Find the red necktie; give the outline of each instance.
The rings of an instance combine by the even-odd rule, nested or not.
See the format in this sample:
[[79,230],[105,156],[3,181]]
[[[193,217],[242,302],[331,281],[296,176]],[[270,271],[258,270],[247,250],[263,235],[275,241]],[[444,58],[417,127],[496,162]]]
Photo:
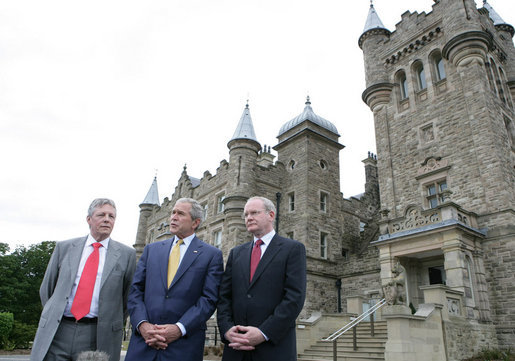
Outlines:
[[99,241],[92,244],[94,248],[93,252],[88,257],[84,267],[74,299],[71,309],[71,313],[73,314],[77,321],[79,320],[89,313],[91,304],[92,297],[97,275],[99,262],[99,249],[102,245]]
[[264,243],[261,239],[259,239],[255,242],[255,246],[253,248],[251,256],[250,275],[250,281],[252,281],[253,276],[260,260],[261,256],[261,250],[260,246]]

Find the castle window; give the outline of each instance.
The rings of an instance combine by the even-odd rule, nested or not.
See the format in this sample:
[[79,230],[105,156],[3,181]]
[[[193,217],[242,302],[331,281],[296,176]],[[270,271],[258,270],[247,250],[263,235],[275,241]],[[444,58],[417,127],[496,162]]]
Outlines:
[[400,89],[400,96],[401,100],[407,99],[408,97],[408,85],[406,76],[404,72],[403,71],[398,74],[398,82]]
[[366,225],[367,227],[367,223],[360,221],[359,226],[360,233],[363,233],[365,230]]
[[222,213],[224,210],[224,205],[223,200],[224,202],[225,196],[223,195],[219,195],[217,198],[217,213]]
[[292,212],[295,210],[295,196],[293,192],[289,194],[288,195],[288,199],[289,211]]
[[287,238],[294,239],[294,233],[292,230],[291,232],[287,232],[286,235]]
[[327,168],[327,162],[323,160],[320,160],[319,165],[320,166],[322,170],[326,170]]
[[434,66],[435,75],[436,77],[436,81],[440,81],[446,78],[446,74],[444,66],[444,62],[440,52],[436,52],[432,57],[432,62]]
[[206,220],[208,215],[208,204],[206,201],[206,203],[202,205],[203,209],[203,220]]
[[220,249],[222,244],[222,230],[218,230],[213,233],[213,245],[218,248]]
[[327,259],[327,240],[328,236],[327,233],[321,232],[320,235],[320,257],[326,259]]
[[417,83],[418,89],[419,91],[427,88],[427,84],[426,81],[424,68],[422,64],[422,62],[418,61],[414,64],[413,70],[414,69],[416,76]]
[[294,160],[291,160],[289,163],[288,169],[289,168],[291,170],[293,170],[295,168],[295,164],[296,164]]
[[441,181],[437,182],[426,185],[426,190],[427,194],[426,197],[429,208],[436,208],[439,204],[443,204],[448,198],[448,191],[446,179]]
[[327,212],[327,208],[328,194],[324,192],[320,192],[320,211],[325,212]]
[[515,150],[515,125],[513,121],[509,118],[506,116],[504,116],[504,123],[507,131],[509,146],[510,144],[512,150]]

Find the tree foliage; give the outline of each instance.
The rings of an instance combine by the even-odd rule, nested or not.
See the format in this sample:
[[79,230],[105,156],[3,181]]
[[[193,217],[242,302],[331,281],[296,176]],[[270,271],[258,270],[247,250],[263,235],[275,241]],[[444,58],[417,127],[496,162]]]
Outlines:
[[46,241],[41,243],[32,245],[27,248],[23,246],[19,246],[11,253],[9,253],[9,248],[5,243],[0,243],[0,312],[9,312],[13,314],[16,321],[29,325],[37,325],[42,308],[39,296],[39,289],[49,260],[55,246],[55,242],[50,241]]

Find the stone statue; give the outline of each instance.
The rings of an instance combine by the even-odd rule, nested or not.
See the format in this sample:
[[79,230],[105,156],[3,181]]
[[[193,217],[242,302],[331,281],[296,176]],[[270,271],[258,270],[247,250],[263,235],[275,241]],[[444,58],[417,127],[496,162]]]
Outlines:
[[405,284],[405,268],[401,265],[399,261],[397,260],[391,271],[393,276],[391,281],[386,284],[382,287],[384,297],[388,305],[405,305],[406,301]]

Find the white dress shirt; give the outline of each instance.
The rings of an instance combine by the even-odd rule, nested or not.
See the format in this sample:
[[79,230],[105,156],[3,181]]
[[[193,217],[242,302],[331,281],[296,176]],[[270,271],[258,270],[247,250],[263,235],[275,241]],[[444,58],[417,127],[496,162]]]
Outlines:
[[[100,242],[103,246],[99,248],[99,262],[96,280],[95,283],[90,310],[88,314],[83,317],[90,318],[98,317],[98,305],[100,289],[101,279],[110,238],[108,238]],[[87,259],[94,249],[95,248],[91,245],[97,241],[89,234],[83,249],[79,266],[75,279],[73,287],[64,312],[64,316],[70,317],[74,317],[70,310],[75,296],[80,279],[82,273]]]

